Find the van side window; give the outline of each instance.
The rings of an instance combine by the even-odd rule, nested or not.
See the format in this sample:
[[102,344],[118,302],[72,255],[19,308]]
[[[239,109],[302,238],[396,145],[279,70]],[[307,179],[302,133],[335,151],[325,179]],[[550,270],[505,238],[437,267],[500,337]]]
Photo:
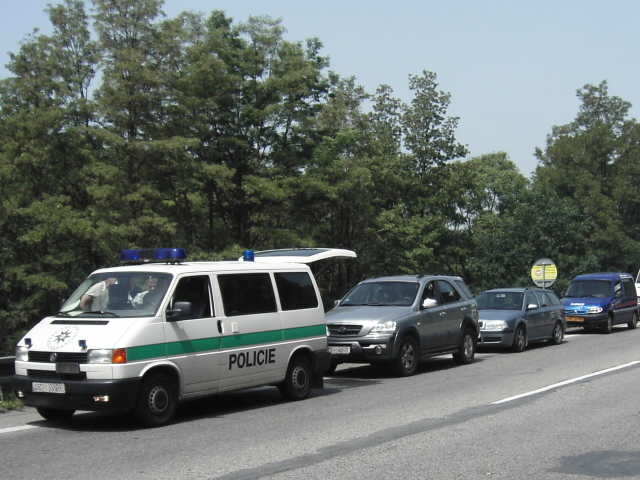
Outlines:
[[191,319],[212,317],[212,308],[210,298],[210,283],[209,276],[205,275],[191,276],[181,278],[176,287],[172,300],[171,307],[177,302],[191,302],[191,314],[186,316],[181,316],[180,319]]
[[629,278],[623,278],[622,281],[624,292],[624,296],[626,297],[630,297],[637,296],[637,294],[633,280]]
[[305,272],[283,272],[274,274],[282,308],[283,311],[304,309],[317,308],[319,303],[309,274]]
[[273,312],[277,312],[274,290],[269,273],[239,273],[237,274],[225,274],[217,276],[221,292],[223,306],[226,316],[233,316]]

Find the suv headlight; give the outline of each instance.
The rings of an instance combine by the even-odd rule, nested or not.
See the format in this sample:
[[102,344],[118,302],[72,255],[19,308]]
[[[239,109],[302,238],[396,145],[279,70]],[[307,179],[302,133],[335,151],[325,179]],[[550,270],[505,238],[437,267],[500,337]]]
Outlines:
[[483,325],[481,329],[482,330],[504,330],[508,328],[508,324],[504,321],[500,320],[484,320],[482,321]]
[[592,306],[593,307],[589,307],[587,313],[590,314],[597,314],[602,312],[603,310],[603,308],[602,307]]
[[15,352],[15,361],[20,361],[27,362],[28,360],[28,356],[29,348],[24,346],[17,346]]
[[388,321],[386,322],[380,322],[376,324],[371,328],[370,333],[374,334],[385,333],[394,333],[396,330],[396,321]]

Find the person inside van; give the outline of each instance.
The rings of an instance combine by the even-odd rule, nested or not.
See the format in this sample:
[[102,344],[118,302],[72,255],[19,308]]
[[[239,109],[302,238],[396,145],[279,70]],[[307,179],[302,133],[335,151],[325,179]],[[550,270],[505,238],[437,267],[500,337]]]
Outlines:
[[80,308],[85,311],[102,311],[106,310],[109,302],[109,288],[116,283],[116,278],[108,278],[105,280],[97,283],[90,287],[82,296],[80,302]]
[[144,302],[145,297],[148,293],[153,291],[157,288],[158,284],[158,277],[149,276],[145,282],[145,290],[135,295],[132,302],[134,306],[141,306]]

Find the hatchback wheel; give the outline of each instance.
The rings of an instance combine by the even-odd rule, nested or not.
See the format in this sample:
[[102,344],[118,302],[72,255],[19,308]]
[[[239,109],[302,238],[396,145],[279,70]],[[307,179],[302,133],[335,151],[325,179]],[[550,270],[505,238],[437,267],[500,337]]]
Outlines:
[[516,330],[514,336],[513,343],[511,349],[515,352],[521,352],[525,349],[526,345],[526,333],[524,328],[521,324]]
[[472,363],[475,356],[476,347],[477,341],[477,337],[471,329],[467,327],[463,334],[462,341],[459,348],[458,352],[454,353],[453,356],[454,361],[459,365],[464,365]]

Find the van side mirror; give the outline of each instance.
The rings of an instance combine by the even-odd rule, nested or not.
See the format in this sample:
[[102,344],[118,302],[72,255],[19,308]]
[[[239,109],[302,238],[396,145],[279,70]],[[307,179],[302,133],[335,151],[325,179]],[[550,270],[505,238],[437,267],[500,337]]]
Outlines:
[[438,305],[436,300],[435,299],[427,298],[423,301],[422,306],[422,308],[425,309],[432,308]]
[[173,309],[166,311],[168,321],[169,320],[177,320],[182,317],[191,315],[192,311],[192,306],[191,302],[178,301],[173,304]]

